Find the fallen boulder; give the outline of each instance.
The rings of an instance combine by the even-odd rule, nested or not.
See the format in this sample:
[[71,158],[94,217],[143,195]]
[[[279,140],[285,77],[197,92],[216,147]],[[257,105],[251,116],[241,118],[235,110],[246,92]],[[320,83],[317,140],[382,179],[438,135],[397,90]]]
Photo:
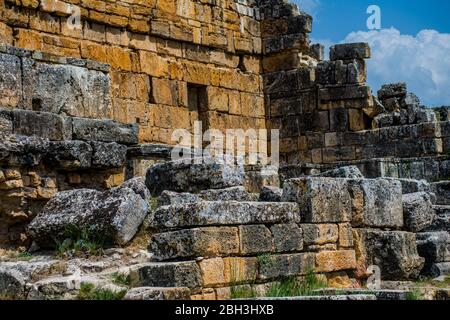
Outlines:
[[33,240],[43,247],[54,247],[58,241],[64,241],[67,237],[67,228],[73,226],[81,230],[87,230],[102,237],[107,241],[122,245],[127,243],[133,238],[149,211],[150,192],[146,188],[141,178],[135,178],[126,182],[122,186],[103,192],[95,190],[84,189],[60,192],[46,204],[43,210],[28,226],[28,231]]
[[415,232],[419,232],[427,228],[432,225],[435,215],[432,204],[430,195],[425,192],[419,192],[417,193],[406,194],[402,196],[402,197],[405,226],[408,231]]
[[372,229],[353,229],[354,240],[357,257],[357,272],[358,276],[363,277],[367,276],[367,268],[374,265],[379,267],[381,271],[381,280],[401,280],[416,279],[419,275],[423,267],[425,259],[418,255],[416,243],[416,235],[413,233],[397,231],[384,231]]
[[230,164],[225,161],[219,162],[206,158],[199,160],[202,163],[195,163],[197,159],[192,159],[192,163],[187,163],[183,160],[172,161],[168,162],[155,164],[148,169],[146,175],[146,184],[152,194],[159,195],[165,190],[180,192],[188,192],[195,193],[203,190],[214,189],[220,189],[244,185],[244,168],[238,165]]
[[259,201],[264,202],[281,202],[282,195],[283,191],[281,188],[269,186],[264,186],[261,190],[260,194]]

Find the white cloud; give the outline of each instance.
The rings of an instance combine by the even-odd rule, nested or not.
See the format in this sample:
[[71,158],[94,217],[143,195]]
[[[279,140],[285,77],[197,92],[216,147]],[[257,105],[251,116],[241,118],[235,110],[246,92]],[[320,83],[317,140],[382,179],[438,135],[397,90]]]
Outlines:
[[299,7],[300,10],[309,14],[313,16],[313,17],[316,15],[318,7],[320,6],[320,1],[318,0],[297,0],[296,3],[298,3]]
[[408,84],[409,91],[415,93],[420,97],[423,104],[431,106],[450,105],[450,34],[440,33],[434,30],[422,30],[416,36],[404,35],[394,28],[366,32],[362,31],[350,33],[343,42],[368,42],[372,49],[372,59],[368,60],[368,82],[375,91],[384,83],[404,81]]

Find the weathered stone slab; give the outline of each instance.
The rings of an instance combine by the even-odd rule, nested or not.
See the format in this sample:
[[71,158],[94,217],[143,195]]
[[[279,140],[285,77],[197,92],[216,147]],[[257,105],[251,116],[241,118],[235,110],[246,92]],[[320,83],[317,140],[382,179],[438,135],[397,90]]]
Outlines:
[[13,119],[11,110],[0,108],[0,132],[2,132],[4,134],[12,134],[13,132]]
[[16,110],[11,111],[13,119],[14,133],[28,136],[35,135],[47,139],[56,141],[67,140],[72,140],[72,127],[71,118],[48,112],[36,112],[32,111],[15,109]]
[[424,270],[421,272],[424,274],[431,277],[435,278],[443,276],[447,276],[450,275],[450,262],[441,262],[439,263],[432,263],[429,265],[425,266]]
[[41,138],[33,136],[31,137],[19,135],[2,134],[0,131],[0,162],[12,166],[23,166],[32,167],[40,164],[44,154],[49,150],[49,142]]
[[331,272],[356,269],[356,256],[354,250],[342,250],[338,251],[323,251],[316,253],[316,265],[315,272]]
[[430,183],[432,192],[436,195],[436,204],[441,205],[450,205],[450,181],[439,181],[441,182]]
[[427,232],[446,231],[450,233],[450,207],[448,206],[434,206],[433,208],[435,212],[435,218],[430,226],[423,231]]
[[168,288],[146,287],[141,287],[137,288],[133,288],[128,291],[123,299],[124,300],[138,300],[143,301],[143,300],[147,301],[152,300],[190,300],[190,292],[189,288],[185,288],[181,287],[177,288]]
[[92,166],[92,148],[90,144],[82,141],[59,141],[57,142],[52,142],[49,144],[48,151],[45,157],[44,161],[50,166],[56,168],[68,170],[72,170],[87,169]]
[[450,262],[450,233],[443,231],[445,232],[437,232],[417,233],[417,248],[420,255],[426,259],[426,263],[429,264],[429,263]]
[[403,280],[414,279],[418,277],[426,260],[418,255],[416,243],[416,235],[413,233],[397,231],[384,231],[372,229],[353,229],[355,249],[357,255],[358,275],[364,277],[367,275],[367,268],[372,265],[380,266],[381,272],[381,280]]
[[129,273],[130,281],[137,286],[146,287],[186,287],[190,289],[199,289],[202,285],[202,281],[200,269],[195,261],[186,261],[184,262],[154,263],[145,263],[131,267]]
[[31,109],[35,111],[44,111],[71,116],[105,118],[109,116],[109,95],[110,81],[109,76],[101,72],[80,67],[60,64],[50,64],[42,62],[37,62],[24,57],[22,66],[24,95],[24,104],[27,109]]
[[113,142],[129,145],[136,144],[138,143],[138,128],[136,124],[124,124],[111,120],[102,120],[79,118],[73,118],[73,139],[79,140],[90,141]]
[[187,203],[161,207],[156,211],[153,225],[157,228],[176,228],[202,226],[217,225],[235,225],[254,224],[287,223],[292,222],[296,223],[300,222],[300,212],[296,203],[275,203],[253,202],[242,202],[228,201],[224,202],[220,201],[212,202],[202,201],[204,202]]
[[146,184],[152,193],[158,195],[165,190],[181,192],[196,192],[211,189],[220,189],[243,185],[244,179],[244,171],[243,167],[225,163],[213,162],[205,159],[203,163],[197,164],[186,163],[181,160],[167,162],[153,165],[147,170],[146,177]]
[[429,227],[434,222],[435,215],[432,204],[430,195],[425,192],[420,192],[418,193],[406,194],[402,196],[403,208],[403,212],[405,221],[405,225],[408,231],[415,232],[419,232]]
[[301,253],[297,254],[272,255],[260,262],[259,271],[259,279],[263,280],[272,279],[283,277],[288,277],[301,275],[305,275],[309,270],[314,270],[315,266],[315,257],[314,253]]
[[0,53],[0,106],[7,107],[17,107],[22,101],[22,77],[21,62],[19,57],[13,55]]
[[335,45],[330,48],[330,60],[333,61],[340,60],[363,59],[369,59],[371,56],[371,51],[368,43],[352,43],[348,44],[341,44]]
[[273,252],[274,250],[274,243],[271,231],[266,226],[262,225],[248,225],[239,227],[240,245],[240,250],[241,254],[246,255],[254,255]]
[[259,201],[264,202],[281,202],[282,193],[283,191],[281,188],[268,186],[264,186],[261,190],[260,194]]
[[208,227],[204,228],[185,229],[178,231],[160,233],[153,236],[149,247],[149,251],[154,254],[154,259],[158,261],[163,261],[177,259],[184,259],[200,257],[208,257],[225,256],[239,253],[239,243],[238,228],[234,227]]
[[380,228],[384,227],[399,228],[403,226],[402,192],[401,183],[395,180],[377,179],[356,179],[347,181],[352,200],[352,227],[375,227]]
[[351,198],[347,186],[347,181],[344,179],[340,179],[317,177],[311,178],[303,178],[286,180],[284,184],[282,201],[291,202],[297,202],[304,217],[303,222],[310,223],[320,223],[343,222],[347,222],[351,220]]
[[289,224],[279,224],[271,226],[271,231],[274,239],[275,249],[278,252],[290,252],[301,251],[303,248],[303,230],[296,224],[293,223]]
[[334,224],[300,224],[303,231],[304,243],[307,245],[321,245],[329,243],[336,243],[338,239],[339,235],[338,226]]
[[252,201],[252,195],[246,191],[244,187],[240,186],[233,187],[222,189],[217,189],[205,190],[201,191],[199,195],[203,200],[208,201]]
[[122,245],[127,243],[133,238],[149,211],[150,193],[146,190],[141,178],[136,178],[126,182],[121,186],[105,192],[85,189],[60,192],[46,204],[43,210],[28,226],[28,232],[33,239],[43,247],[52,247],[56,245],[55,241],[64,241],[67,237],[67,228],[72,226],[98,233],[100,238]]
[[90,144],[92,148],[92,167],[96,168],[100,168],[104,167],[109,168],[116,168],[124,166],[126,161],[127,153],[127,146],[115,143],[91,142]]
[[188,193],[179,193],[171,191],[163,191],[159,197],[158,198],[158,206],[162,206],[175,205],[193,203],[198,202],[203,200],[198,196],[199,195]]
[[406,96],[407,92],[407,90],[406,83],[402,82],[403,83],[384,84],[378,92],[378,99],[383,100],[394,97],[402,97]]

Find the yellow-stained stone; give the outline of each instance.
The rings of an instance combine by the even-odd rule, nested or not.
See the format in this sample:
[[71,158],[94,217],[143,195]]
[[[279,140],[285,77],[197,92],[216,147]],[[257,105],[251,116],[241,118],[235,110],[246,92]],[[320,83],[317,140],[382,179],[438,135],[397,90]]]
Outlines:
[[203,260],[199,262],[199,266],[201,270],[203,282],[203,285],[207,287],[210,286],[220,285],[225,283],[224,270],[224,262],[222,258],[215,258]]
[[356,268],[356,258],[354,250],[342,250],[338,251],[321,251],[316,254],[316,272],[329,272],[345,270],[351,270]]

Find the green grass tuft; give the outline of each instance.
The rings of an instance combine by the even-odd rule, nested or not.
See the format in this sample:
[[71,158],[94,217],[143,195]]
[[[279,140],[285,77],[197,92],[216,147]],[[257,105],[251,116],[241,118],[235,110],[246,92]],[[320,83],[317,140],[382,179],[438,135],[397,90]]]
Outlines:
[[100,234],[95,230],[87,228],[80,228],[74,225],[70,225],[66,227],[64,235],[64,241],[59,241],[55,240],[56,244],[56,251],[58,256],[95,256],[103,254],[103,249],[107,242],[107,238]]
[[269,289],[267,293],[267,297],[289,297],[306,296],[317,295],[316,290],[321,289],[326,287],[326,283],[319,278],[317,276],[314,272],[314,270],[309,270],[303,280],[300,280],[296,278],[289,278],[276,283],[272,285]]
[[92,284],[86,283],[81,285],[80,289],[77,295],[77,300],[122,300],[126,293],[126,290],[124,290],[117,292],[112,291],[108,289],[101,288],[97,288]]
[[420,290],[416,289],[412,291],[407,293],[406,299],[409,300],[413,301],[418,300],[424,300],[424,298]]
[[129,277],[125,274],[117,272],[116,272],[111,275],[112,281],[115,284],[119,286],[127,287],[127,288],[131,287],[131,282]]

